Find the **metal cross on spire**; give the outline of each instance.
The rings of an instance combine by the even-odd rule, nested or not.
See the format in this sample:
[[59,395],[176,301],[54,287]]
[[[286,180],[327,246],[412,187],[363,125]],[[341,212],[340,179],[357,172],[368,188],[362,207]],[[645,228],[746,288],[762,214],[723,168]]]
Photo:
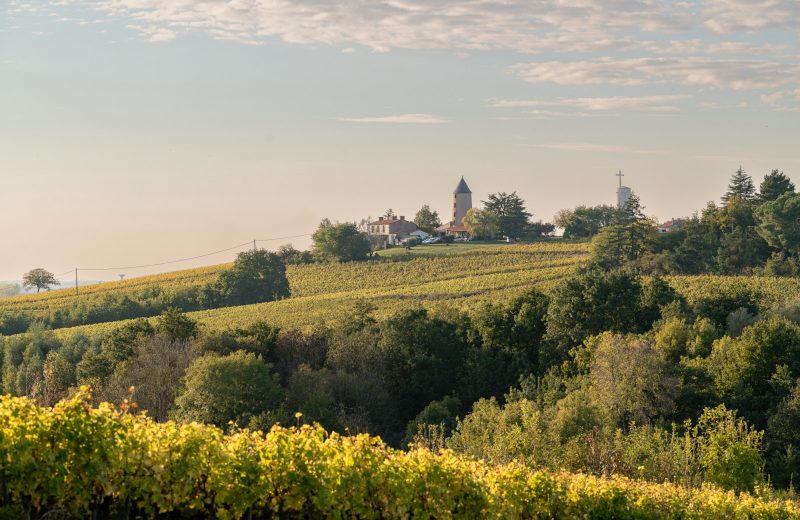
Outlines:
[[620,169],[619,172],[616,176],[619,177],[619,187],[622,187],[622,179],[624,176],[624,175]]

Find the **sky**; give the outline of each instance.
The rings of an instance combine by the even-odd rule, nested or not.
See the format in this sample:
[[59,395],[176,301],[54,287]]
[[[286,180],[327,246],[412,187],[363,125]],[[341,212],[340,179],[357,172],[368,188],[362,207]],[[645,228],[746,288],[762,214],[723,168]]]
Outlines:
[[757,182],[772,169],[781,169],[800,185],[800,2],[796,0],[351,0],[344,2],[313,0],[6,0],[0,4],[0,280],[16,280],[34,266],[60,274],[72,269],[111,268],[106,271],[81,271],[81,278],[99,280],[230,261],[238,249],[188,262],[138,269],[116,269],[195,256],[260,239],[295,237],[258,243],[272,249],[288,241],[303,249],[322,218],[350,222],[391,210],[411,218],[423,203],[447,217],[453,190],[463,174],[477,204],[491,193],[517,191],[535,218],[547,221],[561,208],[614,202],[618,170],[642,200],[647,213],[661,220],[687,215],[722,196],[731,174],[741,165]]

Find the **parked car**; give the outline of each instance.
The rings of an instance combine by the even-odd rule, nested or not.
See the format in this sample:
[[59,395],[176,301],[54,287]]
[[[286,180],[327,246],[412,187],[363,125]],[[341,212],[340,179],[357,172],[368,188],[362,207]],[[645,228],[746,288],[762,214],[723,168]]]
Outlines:
[[422,244],[435,244],[441,241],[442,240],[438,237],[430,237],[422,241]]

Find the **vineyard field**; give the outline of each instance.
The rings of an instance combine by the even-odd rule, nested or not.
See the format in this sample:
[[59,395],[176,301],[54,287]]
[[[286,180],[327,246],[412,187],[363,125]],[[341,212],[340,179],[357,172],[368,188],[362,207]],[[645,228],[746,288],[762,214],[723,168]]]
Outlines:
[[[282,327],[305,328],[319,324],[336,322],[350,314],[357,301],[368,300],[375,308],[375,315],[380,318],[404,308],[421,306],[442,313],[458,310],[467,310],[484,302],[507,298],[534,287],[546,291],[584,262],[588,253],[587,245],[532,245],[503,246],[478,253],[417,258],[402,261],[290,266],[287,272],[292,289],[292,298],[274,302],[189,312],[189,316],[211,330],[245,326],[260,320]],[[118,321],[56,330],[62,338],[78,331],[90,335],[102,334],[126,322]]]
[[[244,326],[263,320],[284,328],[306,328],[321,324],[337,322],[350,313],[358,301],[367,300],[375,307],[375,315],[380,318],[409,307],[423,307],[437,313],[467,311],[486,302],[506,300],[530,288],[548,291],[586,261],[589,251],[588,244],[558,243],[540,243],[521,245],[463,245],[430,247],[422,254],[394,260],[379,260],[356,263],[292,265],[286,267],[293,297],[275,302],[195,311],[188,314],[210,330]],[[214,280],[229,264],[208,267],[108,283],[82,288],[79,295],[64,290],[0,300],[0,313],[14,311],[51,313],[61,308],[84,305],[88,302],[101,303],[103,298],[120,297],[135,299],[140,295],[158,291],[169,292],[202,285]],[[703,276],[668,276],[669,283],[690,302],[714,293],[748,291],[761,309],[783,303],[800,293],[800,279],[790,278],[703,275]],[[123,324],[124,320],[56,329],[61,338],[79,332],[91,335],[102,334]],[[405,250],[396,249],[393,256],[406,256]]]
[[648,483],[619,477],[603,478],[563,472],[534,471],[518,464],[493,466],[446,451],[435,453],[422,448],[400,451],[387,447],[380,439],[363,434],[348,436],[329,434],[317,425],[286,429],[275,425],[268,434],[245,430],[226,434],[214,427],[197,424],[157,423],[106,404],[92,409],[85,387],[74,397],[51,408],[40,407],[27,398],[0,397],[0,469],[3,491],[0,501],[0,513],[4,518],[57,516],[80,517],[144,517],[299,518],[329,517],[342,518],[731,518],[800,519],[800,511],[793,502],[772,497],[722,491],[712,487],[691,489],[669,484]]

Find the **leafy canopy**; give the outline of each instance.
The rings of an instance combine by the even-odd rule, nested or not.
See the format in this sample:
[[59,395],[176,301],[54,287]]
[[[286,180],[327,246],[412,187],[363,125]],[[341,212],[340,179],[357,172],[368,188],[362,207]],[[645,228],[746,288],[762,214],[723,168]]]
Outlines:
[[221,274],[219,279],[224,300],[233,305],[267,302],[285,298],[290,295],[289,283],[286,274],[286,264],[280,255],[262,249],[239,253],[232,267]]
[[442,225],[438,212],[431,210],[428,204],[424,204],[416,214],[414,221],[418,228],[429,233],[433,233],[435,229]]
[[347,222],[343,223],[333,223],[328,219],[323,219],[317,230],[312,236],[314,253],[325,260],[346,261],[355,261],[365,259],[372,249],[370,242],[366,234],[359,231],[356,224]]
[[49,290],[51,286],[60,285],[60,282],[56,279],[52,273],[42,268],[36,268],[25,274],[23,278],[23,286],[25,289],[36,288],[38,293],[42,289]]
[[246,424],[251,417],[275,408],[279,405],[282,398],[282,392],[277,376],[272,373],[271,367],[252,353],[238,351],[226,356],[206,355],[197,359],[188,367],[185,378],[185,390],[176,400],[178,418],[223,426],[230,420],[235,420],[241,424]]
[[498,233],[500,229],[500,224],[499,219],[496,214],[487,210],[482,210],[475,208],[470,208],[467,212],[463,219],[463,224],[469,233],[474,237],[486,239],[493,239]]

